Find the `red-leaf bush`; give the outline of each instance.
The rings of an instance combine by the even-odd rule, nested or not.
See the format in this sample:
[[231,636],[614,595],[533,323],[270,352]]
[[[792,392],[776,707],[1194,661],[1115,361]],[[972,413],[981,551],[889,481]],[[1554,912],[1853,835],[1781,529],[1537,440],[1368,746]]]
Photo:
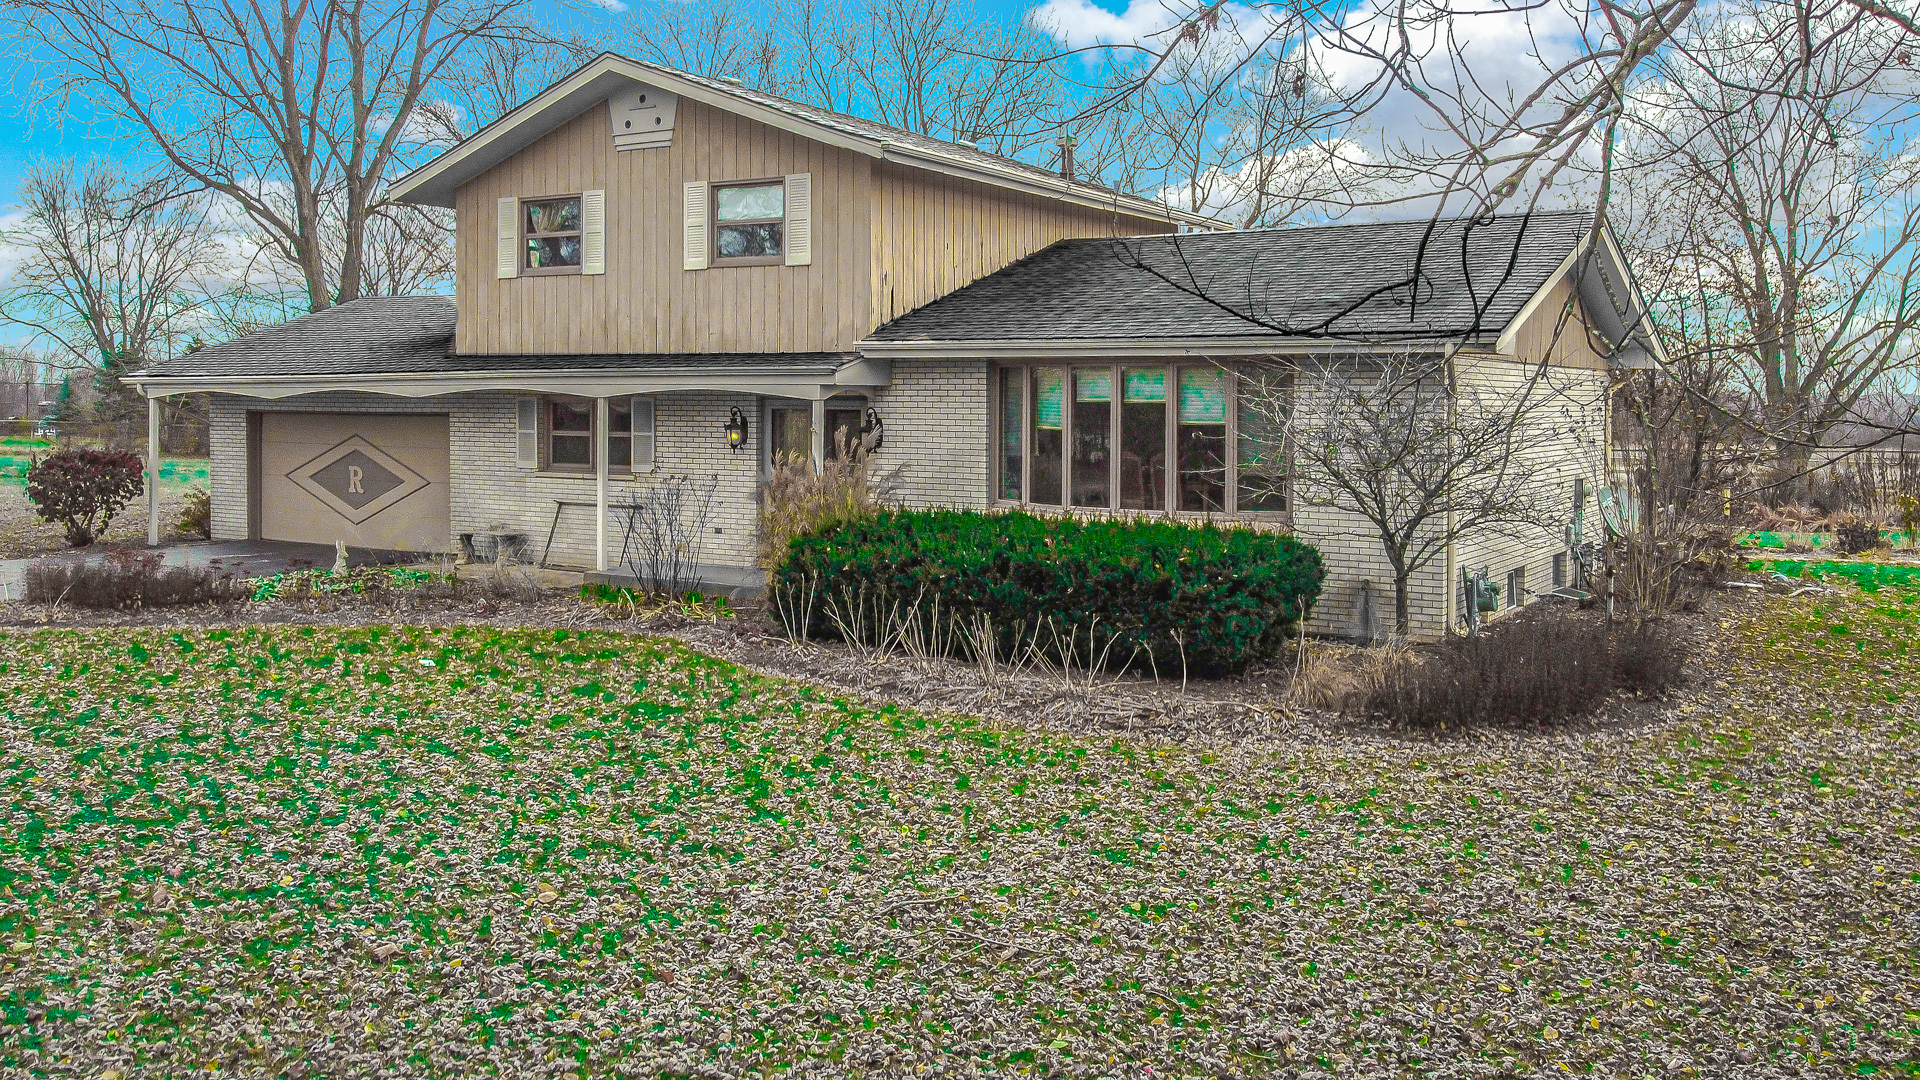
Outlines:
[[104,534],[114,515],[144,492],[143,464],[139,455],[127,450],[74,449],[61,451],[35,461],[27,472],[27,495],[41,519],[63,526],[67,542],[74,547],[86,546]]

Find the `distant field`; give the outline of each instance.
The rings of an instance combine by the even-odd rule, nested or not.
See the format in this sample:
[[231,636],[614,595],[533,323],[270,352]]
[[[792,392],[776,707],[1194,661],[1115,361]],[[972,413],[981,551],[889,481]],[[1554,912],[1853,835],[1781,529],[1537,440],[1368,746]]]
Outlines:
[[[48,445],[42,441],[21,439],[0,439],[0,482],[23,485],[35,451],[48,450]],[[170,458],[162,457],[160,479],[163,486],[206,484],[210,476],[210,462],[204,458]]]

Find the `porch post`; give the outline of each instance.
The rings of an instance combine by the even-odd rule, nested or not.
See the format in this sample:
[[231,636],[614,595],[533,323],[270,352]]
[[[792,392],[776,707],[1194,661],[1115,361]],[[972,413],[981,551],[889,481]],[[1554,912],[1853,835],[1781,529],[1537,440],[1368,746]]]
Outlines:
[[148,396],[148,435],[146,481],[148,529],[148,546],[157,546],[160,542],[159,480],[160,464],[160,398]]
[[825,431],[826,417],[825,403],[823,399],[816,398],[811,403],[811,442],[810,450],[815,471],[819,474],[824,468],[826,439],[828,435]]
[[594,432],[594,450],[596,498],[596,570],[604,571],[608,568],[607,543],[609,471],[608,454],[608,430],[610,419],[609,398],[599,396],[595,399]]

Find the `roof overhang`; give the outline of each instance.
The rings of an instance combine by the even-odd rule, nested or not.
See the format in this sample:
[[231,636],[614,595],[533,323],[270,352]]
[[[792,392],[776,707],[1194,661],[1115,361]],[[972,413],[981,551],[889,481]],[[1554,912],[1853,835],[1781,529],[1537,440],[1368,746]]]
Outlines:
[[1609,226],[1603,220],[1592,242],[1577,245],[1500,333],[1494,348],[1498,353],[1516,354],[1520,329],[1546,302],[1561,282],[1573,277],[1575,289],[1592,329],[1609,345],[1608,361],[1612,366],[1631,369],[1650,368],[1666,362],[1666,356],[1651,322],[1651,313]]
[[1231,229],[1226,222],[1132,196],[1122,195],[1014,168],[998,169],[956,154],[948,155],[890,140],[868,138],[812,121],[649,64],[605,52],[429,162],[399,178],[390,188],[391,198],[403,202],[452,208],[458,187],[503,162],[549,132],[632,84],[646,85],[828,145],[912,167],[1100,209],[1211,230]]
[[221,393],[267,400],[332,391],[353,391],[412,398],[481,391],[508,391],[560,394],[592,398],[684,391],[720,391],[820,401],[850,390],[879,388],[891,381],[891,362],[881,358],[859,358],[836,369],[805,370],[756,373],[701,370],[626,372],[615,370],[540,370],[469,373],[366,374],[156,377],[137,372],[121,378],[150,399],[193,393]]
[[1043,360],[1084,358],[1259,357],[1333,355],[1392,348],[1440,352],[1456,347],[1458,341],[1434,339],[1379,341],[1339,339],[1303,339],[1187,338],[1179,339],[1080,339],[980,341],[864,341],[856,345],[862,356],[884,359],[932,359]]

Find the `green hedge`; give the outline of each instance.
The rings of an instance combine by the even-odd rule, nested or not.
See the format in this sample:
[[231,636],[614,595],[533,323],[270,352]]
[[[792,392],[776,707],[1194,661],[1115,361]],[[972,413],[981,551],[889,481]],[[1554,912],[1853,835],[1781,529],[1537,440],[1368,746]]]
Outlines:
[[775,609],[795,632],[804,622],[808,636],[856,636],[871,644],[907,641],[940,652],[973,652],[981,627],[990,626],[995,648],[1003,660],[1034,651],[1056,660],[1069,653],[1077,664],[1150,668],[1164,675],[1233,673],[1274,654],[1318,597],[1325,571],[1318,550],[1289,535],[1147,519],[1086,521],[1021,513],[989,514],[955,511],[891,511],[792,540],[786,562],[769,583]]

